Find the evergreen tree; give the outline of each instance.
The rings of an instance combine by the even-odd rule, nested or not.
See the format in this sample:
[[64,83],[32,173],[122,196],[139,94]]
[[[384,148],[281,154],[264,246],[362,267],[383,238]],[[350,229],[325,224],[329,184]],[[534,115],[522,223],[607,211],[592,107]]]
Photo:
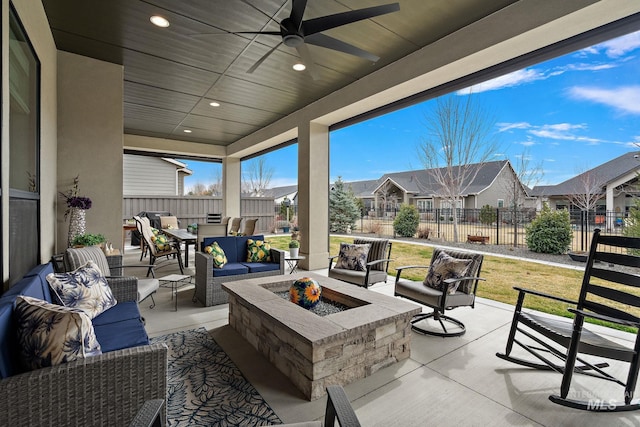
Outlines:
[[343,182],[339,176],[337,180],[334,184],[334,190],[330,191],[329,200],[329,222],[330,232],[346,233],[349,228],[354,229],[356,221],[360,216],[360,211],[355,196],[345,188]]

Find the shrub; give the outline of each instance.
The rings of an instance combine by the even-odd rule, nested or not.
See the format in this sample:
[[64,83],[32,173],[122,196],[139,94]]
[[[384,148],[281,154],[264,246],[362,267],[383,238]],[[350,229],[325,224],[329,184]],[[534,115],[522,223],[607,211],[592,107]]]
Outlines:
[[526,240],[528,248],[532,251],[541,253],[558,254],[562,254],[567,251],[573,238],[573,234],[571,228],[569,212],[566,210],[557,210],[553,211],[545,204],[540,214],[526,228]]
[[402,204],[393,224],[395,233],[402,237],[413,237],[416,233],[419,223],[419,213],[416,207],[412,205]]
[[72,245],[77,246],[89,246],[98,245],[106,242],[106,237],[101,234],[92,234],[86,233],[88,234],[82,234],[75,236],[74,241],[73,239]]
[[383,229],[383,225],[381,222],[377,221],[371,221],[368,226],[368,232],[374,234],[379,235],[381,234]]
[[490,225],[496,222],[497,218],[497,214],[495,208],[487,204],[487,205],[482,206],[481,210],[480,211],[480,222],[483,224]]
[[420,226],[417,231],[417,237],[423,239],[428,239],[429,237],[430,231],[430,227]]

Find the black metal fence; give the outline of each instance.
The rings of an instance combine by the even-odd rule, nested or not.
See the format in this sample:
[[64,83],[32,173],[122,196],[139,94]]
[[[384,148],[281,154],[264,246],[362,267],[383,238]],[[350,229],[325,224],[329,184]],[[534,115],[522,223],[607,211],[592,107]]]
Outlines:
[[[416,237],[424,237],[428,234],[430,239],[441,239],[445,241],[455,241],[454,234],[457,230],[457,242],[464,242],[468,240],[498,245],[526,246],[526,236],[525,229],[539,213],[534,209],[515,210],[498,208],[490,211],[478,209],[460,209],[456,210],[457,227],[454,227],[454,215],[451,209],[437,209],[420,212],[420,223]],[[608,234],[621,234],[625,224],[625,214],[617,212],[589,211],[570,211],[571,225],[575,235],[570,250],[588,250],[592,233],[595,228],[600,228]],[[360,232],[373,233],[382,236],[395,237],[393,223],[397,212],[388,210],[379,212],[369,211],[355,224]]]

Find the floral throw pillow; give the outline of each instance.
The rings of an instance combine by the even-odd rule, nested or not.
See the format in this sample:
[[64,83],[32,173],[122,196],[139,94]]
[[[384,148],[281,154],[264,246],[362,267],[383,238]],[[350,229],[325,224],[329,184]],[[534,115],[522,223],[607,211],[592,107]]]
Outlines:
[[[453,258],[445,252],[440,252],[434,261],[433,260],[429,268],[428,273],[423,283],[427,286],[433,288],[442,292],[444,289],[444,281],[447,279],[465,277],[468,269],[473,261],[472,259],[463,259]],[[448,293],[451,294],[455,293],[460,283],[460,281],[451,286]]]
[[226,265],[228,261],[226,255],[224,251],[217,242],[213,242],[213,244],[205,247],[204,250],[207,253],[211,254],[213,258],[213,262],[214,268],[222,268]]
[[117,302],[105,278],[100,270],[93,261],[88,261],[86,264],[71,272],[65,273],[49,273],[46,278],[51,288],[63,306],[81,309],[92,319],[108,309],[116,305]]
[[339,268],[358,271],[365,271],[366,267],[367,259],[370,246],[369,244],[355,244],[341,243],[338,257],[334,268]]
[[270,243],[266,241],[249,239],[247,241],[247,262],[271,262],[270,253],[271,248]]
[[36,298],[25,296],[16,297],[15,314],[17,325],[17,338],[20,349],[22,362],[25,368],[29,370],[52,366],[95,355],[101,354],[101,349],[96,337],[92,323],[88,315],[82,310],[49,303]]
[[158,234],[154,234],[151,238],[152,241],[156,247],[157,251],[165,251],[171,249],[171,245],[169,241],[166,236],[166,235],[160,233]]

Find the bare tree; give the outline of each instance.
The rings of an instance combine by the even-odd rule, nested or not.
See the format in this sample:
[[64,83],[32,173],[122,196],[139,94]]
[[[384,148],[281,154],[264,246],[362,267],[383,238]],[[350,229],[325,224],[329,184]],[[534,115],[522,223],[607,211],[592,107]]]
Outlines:
[[214,196],[220,196],[223,194],[222,179],[221,171],[217,168],[214,173],[214,175],[213,182],[209,185],[208,189],[211,195]]
[[607,181],[597,173],[592,170],[588,170],[581,173],[576,177],[572,188],[570,188],[566,196],[570,203],[577,207],[582,211],[586,212],[586,219],[588,225],[589,223],[589,212],[597,207],[597,202],[605,196],[604,188]]
[[518,235],[520,220],[519,213],[523,208],[525,199],[527,195],[526,191],[539,183],[544,175],[543,164],[542,160],[534,164],[531,163],[531,156],[527,148],[520,155],[516,156],[516,160],[512,165],[515,174],[510,179],[505,182],[504,191],[507,198],[508,207],[510,211],[513,228],[513,246],[517,248],[518,242]]
[[454,241],[458,243],[457,208],[463,194],[476,177],[482,167],[496,152],[499,146],[494,133],[495,119],[480,105],[475,103],[471,95],[464,98],[454,95],[438,98],[434,112],[426,116],[427,135],[418,149],[425,166],[437,184],[435,195],[451,204],[454,230]]
[[207,195],[207,189],[206,187],[203,183],[199,182],[195,182],[190,188],[188,192],[189,195]]
[[242,185],[243,191],[254,196],[260,197],[264,195],[264,192],[268,187],[274,172],[272,168],[267,165],[265,158],[261,157],[261,158],[254,159],[247,162],[247,166]]

